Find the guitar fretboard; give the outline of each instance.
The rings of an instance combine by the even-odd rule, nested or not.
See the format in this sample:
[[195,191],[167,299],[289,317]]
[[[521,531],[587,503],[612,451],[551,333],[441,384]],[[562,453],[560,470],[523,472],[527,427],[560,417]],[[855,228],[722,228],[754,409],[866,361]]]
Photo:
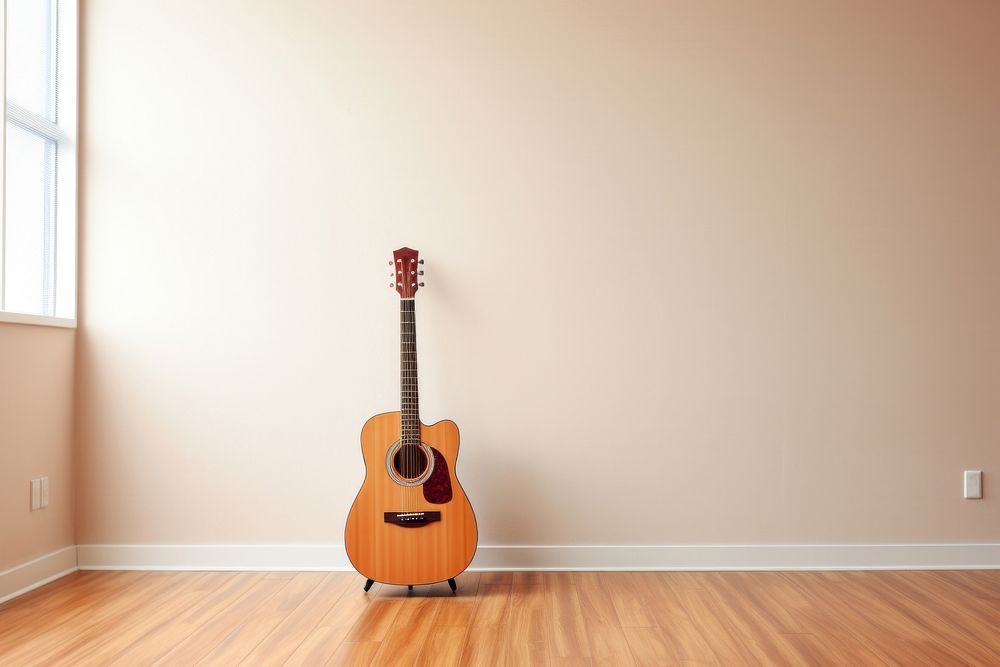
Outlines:
[[401,441],[403,445],[420,445],[420,431],[415,324],[415,301],[411,299],[400,299],[400,360],[401,392]]

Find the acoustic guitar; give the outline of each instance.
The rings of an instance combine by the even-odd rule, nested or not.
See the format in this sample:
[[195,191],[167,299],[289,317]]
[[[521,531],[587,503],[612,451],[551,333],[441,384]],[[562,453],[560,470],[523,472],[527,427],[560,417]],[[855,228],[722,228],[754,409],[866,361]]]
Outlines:
[[393,252],[393,286],[400,297],[400,370],[401,410],[375,415],[366,422],[361,431],[361,447],[366,470],[366,477],[349,513],[345,531],[345,545],[351,562],[357,571],[366,577],[365,592],[376,582],[409,586],[447,581],[454,593],[456,586],[454,578],[468,567],[477,548],[477,527],[472,507],[455,474],[459,443],[459,430],[454,422],[446,419],[429,426],[420,422],[419,413],[415,317],[415,295],[421,286],[422,264],[417,251],[405,247]]

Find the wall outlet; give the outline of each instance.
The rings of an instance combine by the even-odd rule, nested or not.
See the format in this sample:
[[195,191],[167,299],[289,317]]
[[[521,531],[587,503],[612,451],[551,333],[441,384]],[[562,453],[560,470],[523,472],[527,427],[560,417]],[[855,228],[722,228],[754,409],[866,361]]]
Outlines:
[[45,508],[49,506],[49,495],[50,486],[49,479],[47,476],[40,478],[39,508]]
[[32,479],[30,482],[30,507],[32,511],[40,509],[40,505],[41,483],[40,479]]
[[983,497],[982,486],[982,471],[976,470],[968,470],[964,472],[964,498],[969,499],[980,499]]

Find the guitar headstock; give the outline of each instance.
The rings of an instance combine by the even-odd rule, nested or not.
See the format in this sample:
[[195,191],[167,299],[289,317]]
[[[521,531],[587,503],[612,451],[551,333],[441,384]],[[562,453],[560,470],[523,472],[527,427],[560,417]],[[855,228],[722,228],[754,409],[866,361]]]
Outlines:
[[400,297],[404,299],[412,299],[419,288],[424,286],[419,277],[425,273],[420,266],[424,264],[424,260],[418,258],[419,251],[406,247],[393,251],[393,261],[388,262],[393,268],[393,273],[389,275],[395,279],[389,286],[395,288]]

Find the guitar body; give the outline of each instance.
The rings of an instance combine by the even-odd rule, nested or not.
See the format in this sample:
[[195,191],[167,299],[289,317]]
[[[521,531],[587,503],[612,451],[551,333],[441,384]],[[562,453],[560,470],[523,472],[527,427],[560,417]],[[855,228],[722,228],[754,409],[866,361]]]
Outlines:
[[419,424],[419,438],[429,456],[419,459],[419,470],[426,470],[430,458],[434,461],[427,480],[416,486],[406,486],[393,479],[393,447],[401,440],[401,412],[388,412],[371,417],[362,428],[361,443],[367,477],[350,510],[345,531],[345,544],[349,558],[357,571],[369,579],[388,584],[406,585],[429,584],[454,578],[468,567],[477,549],[477,526],[471,505],[455,474],[459,443],[459,432],[456,423],[447,420],[431,425]]

